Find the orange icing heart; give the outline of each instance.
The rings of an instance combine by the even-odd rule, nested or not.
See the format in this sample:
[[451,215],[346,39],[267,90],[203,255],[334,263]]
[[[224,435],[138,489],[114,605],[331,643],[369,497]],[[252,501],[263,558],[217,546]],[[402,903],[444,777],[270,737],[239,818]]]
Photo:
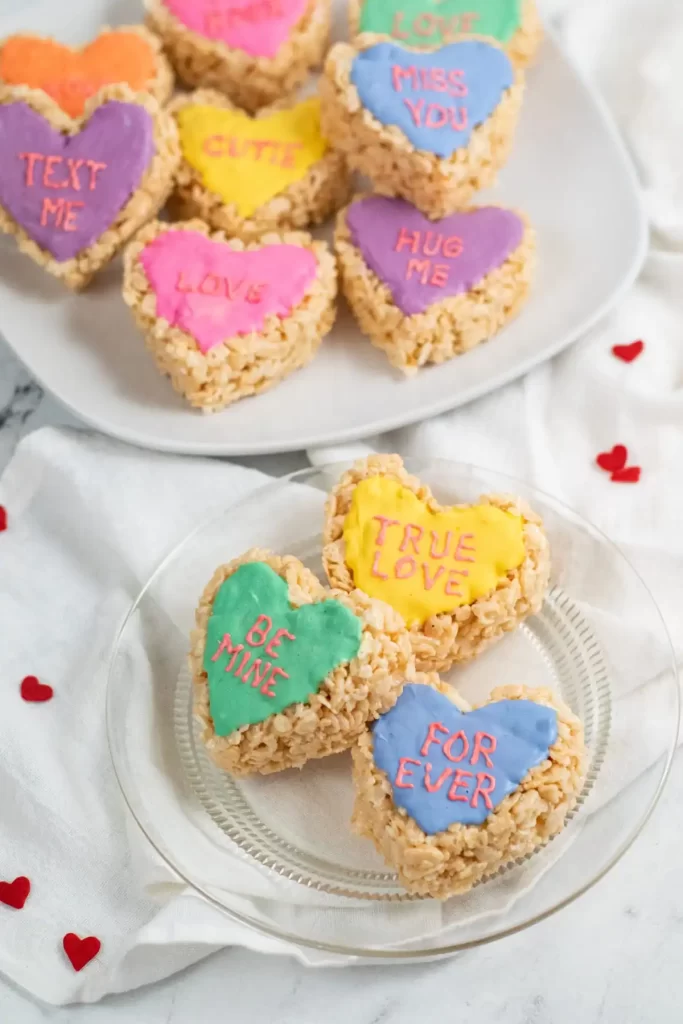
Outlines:
[[110,84],[126,83],[136,90],[145,90],[156,75],[155,55],[143,38],[132,32],[109,32],[101,35],[80,51],[51,40],[22,36],[9,37],[0,51],[0,80],[11,85],[22,85],[41,89],[52,97],[67,114],[78,118],[83,112],[86,100],[104,86]]

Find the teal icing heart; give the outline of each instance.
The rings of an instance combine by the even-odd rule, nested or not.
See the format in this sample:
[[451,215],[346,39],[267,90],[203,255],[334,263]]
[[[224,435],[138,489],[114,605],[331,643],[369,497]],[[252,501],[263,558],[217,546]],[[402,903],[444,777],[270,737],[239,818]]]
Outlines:
[[360,649],[361,621],[341,603],[333,599],[293,608],[290,604],[287,583],[268,565],[259,561],[241,565],[220,587],[215,597],[208,625],[203,664],[208,676],[210,709],[216,735],[226,736],[242,726],[260,722],[294,704],[307,702],[336,667],[353,659]]

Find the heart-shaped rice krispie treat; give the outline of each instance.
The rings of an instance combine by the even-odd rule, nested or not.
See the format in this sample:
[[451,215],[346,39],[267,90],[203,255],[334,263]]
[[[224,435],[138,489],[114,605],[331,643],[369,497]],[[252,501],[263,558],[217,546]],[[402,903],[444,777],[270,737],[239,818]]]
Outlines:
[[329,51],[320,85],[323,133],[345,156],[350,167],[368,176],[379,194],[403,197],[432,219],[443,217],[466,205],[476,192],[492,185],[510,153],[523,96],[523,73],[514,68],[505,51],[489,39],[465,38],[430,52],[418,51],[366,34],[358,38],[356,47],[339,43]]
[[456,37],[472,34],[493,39],[504,47],[514,64],[524,68],[533,61],[543,37],[543,30],[535,0],[349,0],[349,15],[352,38],[359,34],[370,33],[386,36],[408,46],[423,49],[430,49],[447,44]]
[[148,24],[160,37],[178,76],[188,88],[211,87],[223,92],[237,105],[250,112],[290,95],[305,81],[312,68],[320,66],[328,44],[331,13],[330,0],[145,0]]
[[343,292],[363,332],[385,352],[391,364],[410,376],[427,363],[441,363],[469,350],[495,334],[518,313],[528,296],[535,267],[535,234],[523,214],[496,206],[473,208],[433,222],[404,200],[378,196],[359,197],[338,216],[335,238]]
[[107,85],[126,84],[135,92],[148,92],[162,105],[168,100],[173,90],[173,75],[158,38],[142,25],[103,28],[93,41],[81,48],[72,48],[52,38],[28,34],[14,35],[0,41],[0,84],[21,85],[46,92],[69,117],[77,118],[83,114],[87,100]]
[[541,607],[548,584],[550,568],[549,546],[539,517],[518,497],[495,495],[482,496],[477,505],[441,506],[426,485],[407,473],[399,455],[374,455],[356,462],[341,478],[327,499],[323,535],[323,563],[331,586],[348,592],[356,588],[391,605],[402,615],[410,631],[419,671],[441,671],[474,657]]
[[214,763],[235,775],[267,774],[302,765],[309,760],[344,751],[354,743],[372,721],[393,705],[413,664],[412,648],[401,617],[389,607],[358,592],[347,594],[328,591],[304,565],[291,555],[282,557],[255,548],[234,561],[219,567],[202,594],[196,614],[196,629],[192,632],[190,660],[195,688],[195,711],[204,726],[203,740]]
[[211,233],[208,226],[197,220],[173,225],[155,221],[140,232],[125,254],[123,295],[144,335],[160,371],[170,377],[173,387],[194,406],[208,412],[217,411],[244,397],[262,393],[311,360],[334,322],[337,285],[335,260],[326,244],[303,232],[268,233],[252,244],[228,238],[221,232]]
[[82,289],[100,269],[108,263],[139,228],[158,213],[168,197],[180,156],[175,122],[149,94],[135,93],[125,85],[107,86],[86,102],[83,116],[72,120],[46,93],[21,86],[0,86],[0,231],[16,237],[20,250],[72,289]]
[[296,103],[285,101],[261,110],[253,117],[238,109],[224,96],[212,90],[200,90],[191,95],[179,97],[169,108],[177,123],[183,157],[176,180],[176,191],[170,209],[180,220],[196,216],[230,235],[250,240],[268,231],[304,228],[320,223],[342,206],[350,196],[350,181],[343,156],[329,145],[322,135],[320,123],[320,99],[312,98]]
[[532,853],[561,831],[584,786],[586,753],[581,721],[549,690],[506,685],[495,690],[487,703],[471,711],[456,694],[447,697],[442,686],[425,685],[421,682],[407,682],[395,705],[361,736],[353,751],[353,775],[356,798],[352,824],[355,833],[369,838],[411,893],[442,899],[464,892],[512,862]]

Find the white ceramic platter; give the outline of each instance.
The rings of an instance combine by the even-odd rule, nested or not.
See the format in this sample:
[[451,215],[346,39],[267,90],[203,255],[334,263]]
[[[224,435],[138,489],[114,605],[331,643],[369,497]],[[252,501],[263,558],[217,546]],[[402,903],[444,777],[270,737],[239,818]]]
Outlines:
[[[346,308],[313,363],[265,395],[242,401],[218,415],[208,416],[190,409],[157,372],[120,294],[121,265],[112,265],[83,296],[71,296],[5,239],[0,244],[0,331],[34,376],[76,415],[106,433],[145,447],[192,454],[253,455],[349,441],[414,422],[463,404],[524,373],[577,339],[609,309],[636,277],[645,255],[647,230],[633,169],[605,110],[554,41],[549,37],[529,78],[527,95],[514,154],[496,189],[481,196],[527,210],[538,232],[539,270],[533,298],[516,321],[493,340],[443,366],[422,370],[415,379],[405,380],[359,332]],[[0,36],[20,30],[52,34],[72,43],[85,42],[101,25],[140,21],[142,5],[131,0],[69,0],[68,4],[42,0],[0,17]],[[337,0],[338,38],[343,37],[345,0]]]

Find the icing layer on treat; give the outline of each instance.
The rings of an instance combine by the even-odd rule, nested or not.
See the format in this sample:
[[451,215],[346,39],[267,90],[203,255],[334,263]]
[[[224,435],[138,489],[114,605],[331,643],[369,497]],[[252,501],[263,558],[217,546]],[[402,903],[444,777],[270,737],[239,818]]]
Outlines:
[[520,566],[525,556],[522,519],[492,505],[480,505],[434,513],[410,490],[391,478],[376,475],[361,481],[354,490],[351,507],[344,524],[345,560],[352,572],[355,585],[369,595],[384,601],[396,609],[409,625],[420,624],[432,615],[452,611],[492,592],[508,572]]
[[308,0],[163,0],[166,6],[172,14],[189,29],[207,38],[222,42],[230,48],[241,50],[255,57],[273,58],[306,12]]
[[113,222],[140,182],[154,154],[153,120],[145,109],[134,104],[111,101],[96,109],[84,127],[74,137],[61,134],[23,101],[0,106],[0,203],[33,240],[60,262],[70,259],[95,242]]
[[0,80],[9,84],[41,89],[49,95],[72,117],[79,117],[83,112],[86,100],[106,84],[126,82],[136,91],[148,88],[156,73],[154,53],[146,41],[135,33],[104,33],[82,50],[75,50],[51,40],[20,36],[9,37],[0,51]]
[[347,213],[347,222],[354,245],[359,248],[365,262],[390,289],[395,304],[407,315],[419,314],[434,304],[472,289],[488,274],[502,265],[521,243],[524,235],[524,224],[516,213],[496,207],[487,207],[455,214],[438,221],[429,220],[410,204],[403,200],[372,196],[352,204]]
[[223,199],[226,204],[235,204],[241,216],[248,217],[258,208],[305,176],[311,166],[320,160],[329,148],[320,131],[320,100],[314,98],[270,116],[254,119],[242,112],[207,106],[188,106],[180,110],[177,116],[182,150],[186,161],[201,174],[205,187]]
[[406,45],[414,47],[432,47],[448,43],[455,35],[472,33],[493,38],[502,43],[507,43],[521,26],[521,0],[365,0],[361,12],[360,31],[388,35]]
[[546,760],[558,734],[556,710],[528,700],[505,700],[489,704],[475,711],[463,713],[444,695],[426,685],[407,684],[394,707],[375,723],[373,729],[374,762],[386,774],[392,785],[394,804],[403,808],[426,834],[433,835],[446,830],[451,824],[480,825],[522,781],[532,769]]
[[431,152],[442,158],[449,157],[458,149],[467,145],[475,128],[487,120],[499,104],[504,93],[513,84],[514,74],[510,60],[502,50],[478,40],[465,40],[428,53],[415,53],[390,43],[380,43],[358,54],[352,64],[351,79],[358,91],[361,102],[381,123],[400,128],[416,149]]
[[209,682],[210,709],[216,734],[224,736],[245,725],[258,723],[296,703],[306,703],[336,667],[351,660],[357,655],[361,641],[361,624],[359,619],[337,600],[332,599],[295,608],[290,607],[287,583],[266,563],[248,563],[241,566],[221,586],[217,592],[208,626],[204,663]]
[[317,262],[311,250],[295,245],[274,245],[251,251],[235,251],[224,243],[213,241],[195,231],[173,230],[160,235],[143,249],[140,258],[149,282],[156,295],[156,315],[192,335],[203,354],[230,337],[261,331],[267,317],[274,314],[285,318],[301,300],[317,273]]

